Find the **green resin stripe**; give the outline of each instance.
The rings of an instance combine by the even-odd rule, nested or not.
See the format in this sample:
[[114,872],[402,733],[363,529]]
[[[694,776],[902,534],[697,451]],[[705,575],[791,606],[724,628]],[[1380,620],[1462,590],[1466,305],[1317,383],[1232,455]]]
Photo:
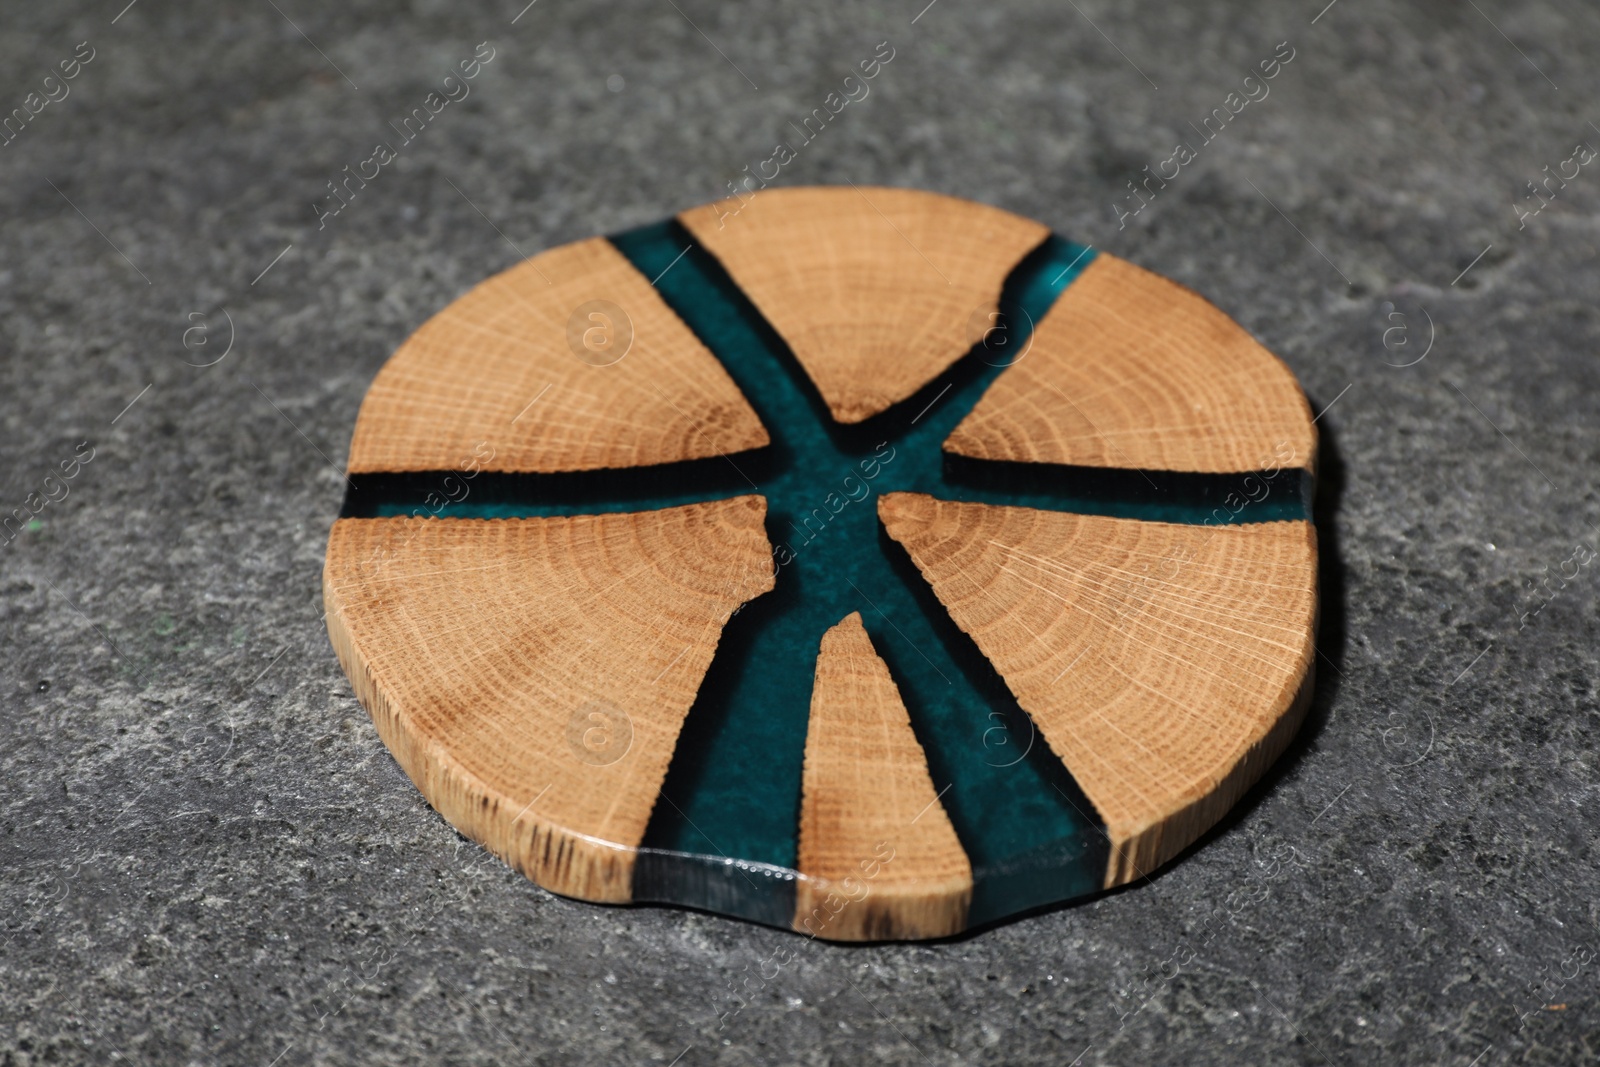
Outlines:
[[[730,859],[792,869],[796,862],[803,757],[816,654],[824,631],[857,610],[901,690],[942,800],[975,871],[970,924],[1098,890],[1104,878],[1109,844],[1092,807],[977,648],[950,621],[899,547],[882,534],[875,510],[879,493],[910,489],[962,496],[942,479],[942,441],[1007,362],[1000,353],[979,349],[908,401],[860,425],[837,425],[792,354],[716,262],[671,222],[616,236],[613,241],[724,365],[773,436],[769,468],[757,483],[769,506],[768,529],[781,564],[775,590],[748,605],[731,620],[682,734],[644,842],[649,849],[635,873],[635,898],[699,905],[714,885],[722,909],[787,926],[794,906],[764,874]],[[1024,313],[1010,315],[1012,340],[1038,319],[1092,257],[1092,251],[1053,237],[1014,272],[1007,299]]]

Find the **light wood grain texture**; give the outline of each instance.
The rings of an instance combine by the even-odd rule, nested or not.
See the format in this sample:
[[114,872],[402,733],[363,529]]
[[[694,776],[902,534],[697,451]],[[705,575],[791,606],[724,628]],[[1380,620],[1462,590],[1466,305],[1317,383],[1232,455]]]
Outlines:
[[1014,366],[1007,368],[947,440],[945,450],[976,458],[1122,468],[1222,473],[1300,467],[1315,472],[1316,434],[1309,407],[1291,372],[1234,321],[1195,292],[1102,251],[1070,286],[1036,328],[1029,348]]
[[1106,825],[1113,846],[1106,887],[1140,877],[1170,859],[1217,821],[1280,752],[1297,727],[1310,691],[1317,606],[1315,530],[1305,521],[1222,526],[1189,526],[936,500],[923,494],[897,493],[880,498],[879,513],[890,536],[902,544],[958,625],[975,640],[1093,803]]
[[343,666],[389,748],[433,806],[458,828],[548,889],[594,901],[630,900],[633,861],[683,723],[730,615],[740,604],[773,587],[771,548],[764,531],[765,501],[747,496],[657,511],[554,518],[497,520],[405,518],[338,520],[331,532],[323,584],[328,626]]
[[898,690],[857,614],[853,612],[823,636],[817,663],[806,743],[799,848],[796,929],[833,940],[868,940],[942,937],[963,930],[972,889],[972,868],[939,799]]
[[[544,252],[478,285],[421,326],[384,365],[362,404],[350,449],[349,472],[456,470],[475,460],[475,469],[514,472],[555,472],[649,465],[737,452],[768,444],[766,430],[723,368],[624,257],[605,239],[593,238]],[[580,315],[579,337],[592,327],[598,347],[576,352],[568,340],[573,313],[590,301],[608,301],[624,313],[608,322]],[[606,364],[624,343],[628,350],[614,363]]]
[[839,422],[858,422],[909,396],[969,350],[984,330],[971,334],[975,318],[986,329],[1010,270],[1049,235],[1046,227],[992,207],[920,191],[877,187],[763,189],[743,204],[735,199],[684,212],[679,219],[717,259],[790,347]]

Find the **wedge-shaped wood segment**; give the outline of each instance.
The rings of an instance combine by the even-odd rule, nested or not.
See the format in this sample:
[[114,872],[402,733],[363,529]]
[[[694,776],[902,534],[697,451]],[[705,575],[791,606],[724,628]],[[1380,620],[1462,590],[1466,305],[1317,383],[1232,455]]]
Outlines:
[[1179,525],[937,500],[923,494],[897,493],[880,498],[879,513],[890,536],[902,544],[959,626],[973,637],[1101,814],[1113,846],[1106,887],[1142,876],[1173,857],[1217,821],[1282,750],[1297,728],[1310,692],[1317,606],[1315,531],[1307,521],[1212,526]]
[[330,536],[324,580],[328,627],[343,666],[388,747],[432,805],[457,827],[547,889],[595,901],[629,901],[634,859],[681,727],[732,611],[774,584],[763,498],[747,496],[650,512],[510,520],[399,518],[338,520]]
[[984,205],[921,191],[869,187],[764,189],[743,203],[734,198],[683,213],[679,219],[718,260],[790,347],[838,421],[856,423],[909,396],[968,351],[989,326],[1008,273],[1049,235],[1045,226]]
[[1233,472],[1302,468],[1315,472],[1316,434],[1309,408],[1292,373],[1233,320],[1195,292],[1102,251],[1036,326],[1029,349],[1004,372],[946,441],[945,450],[981,459],[1195,472]]
[[384,365],[362,404],[350,448],[350,473],[476,469],[513,472],[553,472],[649,465],[736,452],[768,444],[768,433],[720,363],[666,305],[652,287],[608,241],[597,237],[544,252],[478,285],[425,323]]
[[946,937],[964,929],[972,890],[972,868],[933,786],[924,754],[912,730],[906,708],[883,660],[877,654],[857,612],[851,614],[824,634],[816,668],[805,752],[799,846],[796,930],[836,941]]

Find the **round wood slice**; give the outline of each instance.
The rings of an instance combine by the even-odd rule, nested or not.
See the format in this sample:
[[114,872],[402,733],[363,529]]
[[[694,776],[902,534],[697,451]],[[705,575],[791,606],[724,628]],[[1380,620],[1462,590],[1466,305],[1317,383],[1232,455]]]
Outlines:
[[347,463],[353,487],[329,537],[323,588],[330,636],[355,691],[400,765],[443,817],[545,888],[587,901],[685,904],[837,940],[934,938],[1144,877],[1205,834],[1286,747],[1310,698],[1317,610],[1317,540],[1307,512],[1317,441],[1307,402],[1286,367],[1198,294],[994,208],[919,191],[852,187],[773,190],[687,212],[658,226],[549,250],[481,283],[422,325],[381,370],[358,415]]

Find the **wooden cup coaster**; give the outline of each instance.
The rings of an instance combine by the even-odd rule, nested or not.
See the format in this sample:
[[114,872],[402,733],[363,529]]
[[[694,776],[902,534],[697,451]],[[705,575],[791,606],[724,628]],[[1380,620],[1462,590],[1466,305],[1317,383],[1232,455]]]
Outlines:
[[1287,368],[1203,297],[1149,272],[989,206],[907,189],[772,189],[634,231],[548,250],[480,284],[423,324],[383,367],[361,406],[349,453],[350,493],[329,538],[323,587],[329,632],[345,672],[395,758],[444,818],[543,887],[587,901],[683,904],[840,940],[936,938],[1147,876],[1210,829],[1287,745],[1310,698],[1317,613],[1317,542],[1309,511],[1318,443],[1308,404]]

